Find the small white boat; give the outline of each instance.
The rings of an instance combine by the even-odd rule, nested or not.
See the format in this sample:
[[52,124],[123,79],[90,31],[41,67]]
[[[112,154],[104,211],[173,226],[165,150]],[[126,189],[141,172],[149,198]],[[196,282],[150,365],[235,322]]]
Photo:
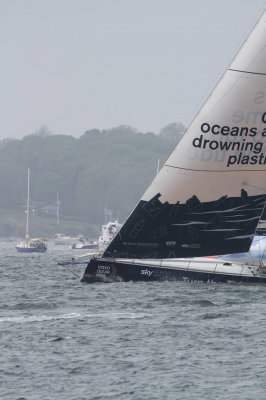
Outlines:
[[69,245],[69,246],[79,241],[80,237],[73,237],[65,234],[59,233],[58,233],[54,235],[54,244],[57,245]]
[[89,249],[93,250],[96,249],[98,250],[98,243],[97,241],[87,240],[80,238],[78,242],[74,243],[72,243],[71,248],[74,249],[79,249],[77,250],[84,249]]

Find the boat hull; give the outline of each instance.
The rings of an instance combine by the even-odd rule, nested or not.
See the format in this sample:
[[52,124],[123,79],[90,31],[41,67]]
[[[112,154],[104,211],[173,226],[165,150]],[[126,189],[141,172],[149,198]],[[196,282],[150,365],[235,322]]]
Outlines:
[[168,262],[169,266],[158,265],[158,262],[139,260],[133,262],[120,260],[108,259],[91,259],[87,266],[81,281],[87,283],[104,282],[127,281],[176,281],[199,282],[208,282],[227,283],[232,282],[255,283],[266,283],[266,271],[245,265],[237,264],[233,264],[223,261],[216,262],[215,260],[211,262],[197,261],[180,260],[177,262]]
[[79,244],[73,244],[71,245],[71,249],[82,250],[86,249],[90,250],[94,250],[98,249],[98,244],[81,244],[77,243]]
[[16,246],[16,250],[21,253],[43,253],[47,251],[47,248],[42,248],[26,247],[22,247]]

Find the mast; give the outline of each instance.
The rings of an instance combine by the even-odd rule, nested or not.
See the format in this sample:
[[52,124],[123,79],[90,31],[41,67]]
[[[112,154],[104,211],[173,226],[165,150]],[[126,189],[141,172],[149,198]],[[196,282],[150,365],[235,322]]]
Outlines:
[[156,174],[157,176],[160,170],[160,159],[158,159],[157,164],[157,169]]
[[58,193],[57,191],[57,195],[56,208],[57,223],[58,226],[59,224],[59,209],[61,202],[60,204],[59,197]]
[[27,213],[26,222],[26,240],[29,240],[29,201],[30,185],[30,170],[28,167],[28,172],[27,189],[27,204],[26,215]]

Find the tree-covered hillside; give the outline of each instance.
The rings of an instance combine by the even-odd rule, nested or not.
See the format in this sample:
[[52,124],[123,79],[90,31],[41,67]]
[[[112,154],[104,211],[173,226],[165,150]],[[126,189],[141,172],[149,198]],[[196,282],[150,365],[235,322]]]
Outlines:
[[165,129],[160,136],[152,133],[141,134],[129,127],[123,126],[112,129],[101,131],[96,129],[85,132],[83,136],[77,139],[72,136],[37,134],[27,136],[20,140],[8,139],[0,143],[0,207],[2,211],[6,209],[21,210],[26,203],[27,167],[31,169],[31,204],[36,214],[50,217],[44,214],[45,207],[55,207],[57,192],[61,201],[60,214],[62,218],[72,218],[86,221],[92,224],[101,224],[104,220],[104,209],[112,210],[114,216],[119,215],[119,219],[123,221],[132,209],[156,173],[158,158],[163,163],[176,144],[176,135],[165,135]]

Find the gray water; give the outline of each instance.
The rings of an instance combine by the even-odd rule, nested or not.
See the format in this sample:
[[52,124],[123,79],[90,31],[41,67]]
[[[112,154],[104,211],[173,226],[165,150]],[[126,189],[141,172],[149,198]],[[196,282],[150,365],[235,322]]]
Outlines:
[[[179,282],[145,283],[82,284],[78,279],[56,263],[60,260],[67,258],[71,251],[50,245],[47,254],[25,255],[16,253],[13,243],[0,243],[0,294],[1,298],[0,311],[0,400],[114,400],[261,400],[266,398],[266,286],[234,284],[192,284]],[[77,266],[74,271],[81,275],[84,267]]]

